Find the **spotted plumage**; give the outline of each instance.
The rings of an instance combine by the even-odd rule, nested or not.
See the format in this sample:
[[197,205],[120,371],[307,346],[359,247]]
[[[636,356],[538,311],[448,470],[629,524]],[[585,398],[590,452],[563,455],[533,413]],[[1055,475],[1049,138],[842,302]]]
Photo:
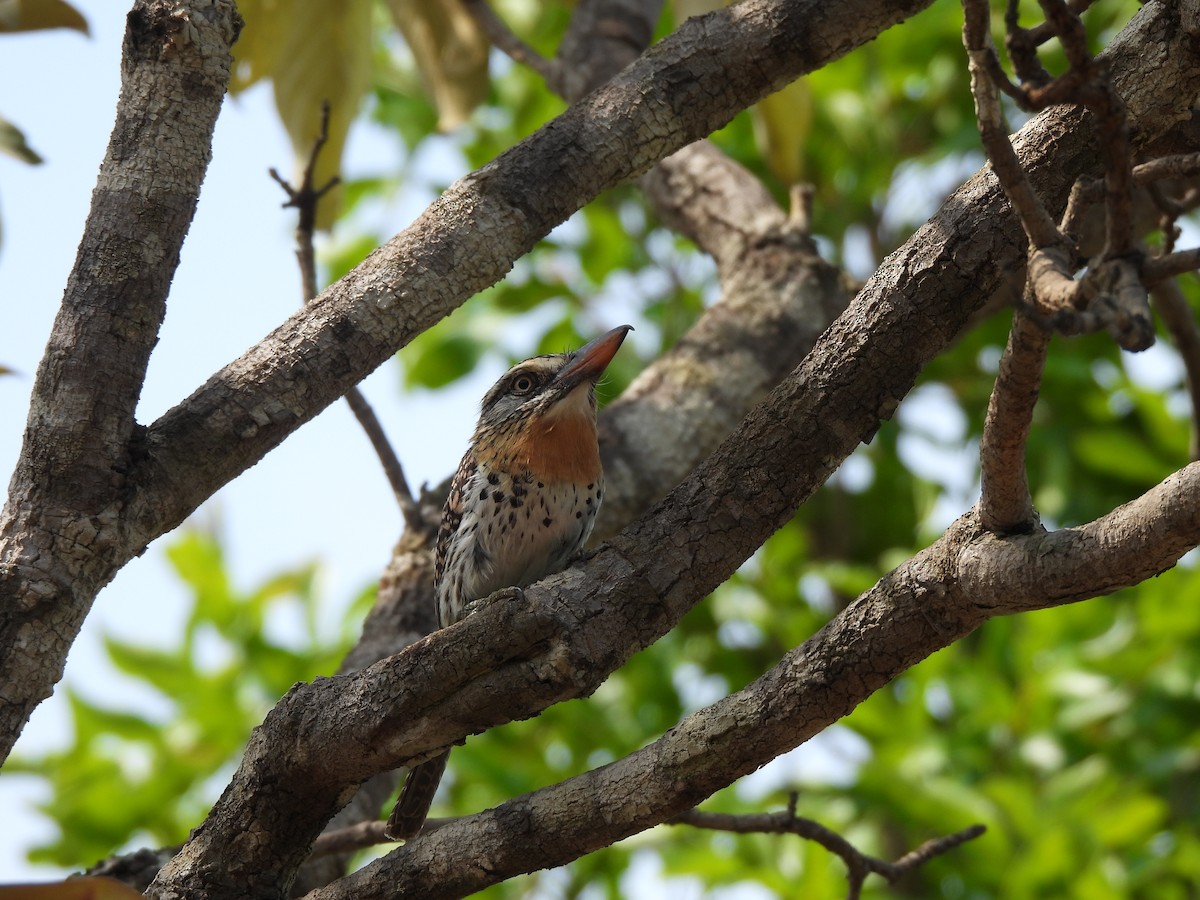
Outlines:
[[[483,398],[480,417],[471,441],[452,482],[437,538],[435,566],[435,591],[439,624],[444,627],[462,619],[469,604],[506,587],[522,588],[567,566],[582,548],[590,534],[603,496],[603,479],[596,434],[595,385],[620,346],[631,326],[620,326],[572,353],[534,357],[510,368]],[[448,751],[413,768],[387,825],[387,836],[402,840],[420,832],[447,759]]]

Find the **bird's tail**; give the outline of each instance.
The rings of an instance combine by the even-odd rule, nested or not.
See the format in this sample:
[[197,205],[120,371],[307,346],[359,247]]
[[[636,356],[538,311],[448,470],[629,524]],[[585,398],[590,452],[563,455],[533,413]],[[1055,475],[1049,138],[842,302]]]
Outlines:
[[386,837],[393,840],[407,840],[417,835],[423,827],[435,794],[447,764],[449,754],[449,750],[424,762],[411,769],[385,828]]

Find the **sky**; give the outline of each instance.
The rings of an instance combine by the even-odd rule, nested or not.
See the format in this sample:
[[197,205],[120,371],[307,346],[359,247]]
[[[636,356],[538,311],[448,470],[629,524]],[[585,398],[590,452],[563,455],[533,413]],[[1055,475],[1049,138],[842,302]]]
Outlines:
[[[90,22],[91,37],[64,31],[0,37],[0,115],[18,125],[46,163],[35,168],[0,155],[0,364],[17,372],[0,379],[0,468],[7,477],[17,459],[32,380],[70,269],[111,125],[119,88],[120,47],[127,5],[104,0],[73,0]],[[217,125],[212,163],[172,289],[165,326],[151,361],[138,419],[150,423],[291,314],[299,300],[299,280],[293,256],[293,212],[279,208],[284,196],[267,174],[268,167],[289,170],[292,152],[274,111],[270,90],[261,86],[227,102]],[[378,577],[401,530],[400,516],[371,450],[344,404],[337,403],[203,506],[191,521],[220,526],[234,583],[246,588],[285,568],[313,559],[321,561],[323,592],[336,612]],[[189,600],[162,556],[168,535],[126,566],[100,594],[69,657],[64,682],[88,696],[137,698],[106,663],[101,642],[105,634],[149,644],[176,634]],[[452,473],[473,425],[478,398],[499,373],[499,362],[487,363],[477,375],[435,395],[399,392],[399,366],[390,361],[361,385],[397,449],[413,488]],[[27,865],[24,848],[53,834],[53,827],[30,806],[41,796],[33,779],[3,774],[0,784],[0,883],[52,877],[54,870]],[[348,176],[400,171],[399,142],[369,125],[358,125],[350,134],[345,167]],[[17,746],[17,753],[46,750],[70,739],[66,707],[61,691],[37,709]],[[1178,363],[1168,349],[1125,359],[1138,381],[1152,387],[1178,379]],[[412,192],[393,205],[376,211],[381,234],[401,230],[432,198]],[[944,413],[926,394],[907,403],[912,421],[944,422]],[[968,459],[954,469],[970,472],[971,483],[959,486],[963,505],[970,505],[974,462]],[[835,729],[822,739],[837,744],[853,737]],[[918,447],[911,465],[936,458]],[[850,746],[829,753],[852,757],[862,749]]]
[[[1,37],[0,84],[25,87],[0,93],[0,114],[20,127],[45,164],[33,168],[0,154],[0,312],[0,363],[17,373],[0,379],[0,468],[8,478],[18,457],[30,390],[72,263],[109,133],[118,94],[124,5],[98,0],[73,0],[91,26],[90,38],[68,30]],[[186,240],[138,412],[139,422],[151,422],[266,334],[295,309],[300,297],[292,236],[294,221],[267,169],[289,170],[292,154],[267,87],[259,86],[226,102],[217,125],[212,163],[203,186],[197,216]],[[401,530],[400,515],[371,450],[344,404],[336,404],[205,504],[189,522],[220,528],[234,585],[247,589],[278,571],[318,559],[332,618],[379,575]],[[95,700],[151,703],[108,665],[101,642],[105,635],[148,644],[174,638],[189,607],[188,597],[163,557],[169,534],[128,565],[102,590],[72,650],[58,692],[37,708],[16,747],[17,755],[66,745],[71,735],[63,684]],[[478,399],[500,373],[501,363],[493,359],[464,381],[434,394],[400,392],[398,363],[388,362],[361,385],[394,444],[413,488],[451,474],[474,425]],[[54,826],[32,807],[44,795],[33,778],[3,774],[0,783],[0,883],[53,879],[58,870],[25,862],[26,848],[54,836]],[[344,172],[350,177],[400,171],[400,143],[368,124],[355,126],[347,145]],[[800,754],[835,775],[846,768],[834,760],[860,752],[851,733],[834,730]],[[378,233],[398,232],[433,199],[413,189],[392,205],[374,210]],[[782,759],[744,785],[751,794],[765,792],[776,779],[790,777],[794,760]],[[639,884],[655,883],[654,863],[643,861]],[[687,885],[678,885],[661,896],[690,896]],[[428,166],[446,166],[446,160],[432,153]],[[444,183],[456,173],[445,170],[434,173]]]
[[[127,5],[104,0],[73,0],[90,24],[91,37],[63,30],[0,38],[0,115],[17,125],[46,163],[32,167],[0,154],[0,363],[18,374],[0,378],[0,466],[6,484],[17,458],[32,381],[69,273],[109,134],[119,90],[120,49]],[[151,362],[137,418],[151,422],[277,326],[299,303],[299,279],[293,253],[294,211],[281,209],[283,195],[266,170],[290,171],[292,153],[268,89],[260,86],[226,103],[216,129],[213,159],[171,291],[166,320]],[[401,530],[401,520],[385,478],[350,412],[339,402],[200,508],[191,521],[221,527],[235,584],[248,588],[276,572],[315,558],[322,563],[323,593],[339,610],[378,577]],[[104,660],[102,635],[150,643],[176,633],[189,601],[162,555],[167,535],[130,563],[100,594],[69,657],[64,681],[89,696],[122,696],[137,701]],[[401,458],[413,488],[452,473],[473,425],[478,398],[499,372],[490,368],[446,392],[400,394],[398,364],[389,362],[362,384]],[[0,882],[47,877],[53,870],[28,868],[23,848],[54,828],[28,805],[38,794],[31,779],[5,775],[0,787]],[[365,125],[352,133],[347,150],[347,172],[361,174],[399,169],[399,143]],[[64,744],[70,735],[62,691],[38,707],[15,749],[26,753]],[[386,230],[399,231],[431,198],[414,196],[380,213]]]

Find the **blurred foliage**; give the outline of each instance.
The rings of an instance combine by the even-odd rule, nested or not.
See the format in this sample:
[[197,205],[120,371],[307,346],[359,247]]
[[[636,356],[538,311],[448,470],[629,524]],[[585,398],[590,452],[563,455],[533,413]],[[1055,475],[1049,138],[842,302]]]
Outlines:
[[[0,34],[15,34],[62,28],[77,31],[85,35],[90,34],[86,19],[71,5],[63,0],[0,0]],[[31,165],[42,164],[43,158],[29,144],[23,130],[0,114],[0,152]],[[0,374],[5,374],[9,371],[0,367]]]
[[61,28],[75,30],[85,34],[90,33],[86,18],[66,0],[5,0],[0,5],[0,33],[14,33]]
[[108,637],[105,644],[110,663],[124,676],[129,698],[98,698],[84,686],[67,687],[75,743],[65,749],[9,759],[4,770],[40,775],[53,793],[39,809],[60,828],[58,838],[31,851],[31,860],[66,866],[86,865],[126,846],[162,846],[182,842],[215,799],[253,728],[292,684],[332,672],[357,635],[357,626],[373,598],[373,590],[358,599],[339,628],[317,627],[322,608],[316,593],[316,567],[310,564],[278,574],[245,593],[230,582],[217,535],[190,529],[171,544],[166,551],[169,562],[191,596],[191,607],[178,643],[171,647],[149,646]]
[[[864,896],[942,898],[1185,898],[1200,881],[1200,607],[1200,572],[1190,563],[1113,597],[993,622],[910,670],[825,734],[706,802],[706,808],[734,812],[779,809],[799,790],[798,812],[837,830],[868,851],[892,859],[925,841],[981,821],[989,832],[891,888],[869,879]],[[655,646],[639,654],[590,697],[471,739],[456,752],[434,815],[471,812],[603,764],[654,740],[686,714],[753,681],[889,570],[927,544],[975,501],[977,444],[1008,321],[1006,313],[979,324],[934,362],[891,422],[722,587]],[[161,694],[170,711],[151,718],[73,696],[77,746],[23,766],[46,776],[55,793],[44,809],[65,828],[62,839],[37,851],[40,859],[86,861],[129,842],[177,842],[198,820],[253,725],[291,682],[332,670],[350,634],[330,643],[310,629],[304,646],[284,646],[263,636],[269,610],[284,603],[311,614],[313,571],[305,567],[246,594],[233,591],[212,536],[190,534],[170,554],[197,601],[181,644],[168,651],[109,643],[116,666]],[[713,140],[764,180],[781,204],[799,178],[815,184],[815,226],[830,257],[867,272],[924,220],[980,159],[961,44],[959,4],[940,0],[932,8],[731,122]],[[719,292],[711,263],[657,222],[632,187],[603,195],[541,242],[505,279],[413,342],[401,354],[404,389],[436,390],[487,364],[577,345],[610,325],[631,320],[639,331],[612,374],[613,395],[658,351],[672,345]],[[1053,341],[1028,452],[1031,484],[1044,521],[1053,528],[1089,521],[1133,497],[1187,462],[1189,427],[1181,367],[1171,350],[1159,347],[1154,379],[1103,336]],[[399,227],[397,208],[427,202],[451,180],[491,160],[564,109],[534,74],[494,55],[487,90],[459,107],[457,130],[441,134],[448,112],[431,97],[456,77],[398,41],[381,6],[370,22],[372,73],[362,120],[395,137],[396,165],[346,180],[339,228],[323,250],[324,275],[338,278]],[[490,896],[628,897],[665,894],[673,886],[709,897],[736,886],[740,896],[830,898],[846,894],[841,862],[813,844],[782,836],[739,836],[664,826],[552,872],[519,878],[486,892]],[[572,14],[568,3],[501,0],[493,6],[524,41],[551,56]],[[1101,0],[1086,15],[1098,47],[1133,13],[1130,1]],[[224,649],[218,665],[202,650],[200,634],[216,635]],[[659,32],[711,1],[667,11]],[[271,0],[242,4],[249,23]],[[243,60],[274,50],[240,47]],[[1035,22],[1036,4],[1025,2],[1024,22]]]

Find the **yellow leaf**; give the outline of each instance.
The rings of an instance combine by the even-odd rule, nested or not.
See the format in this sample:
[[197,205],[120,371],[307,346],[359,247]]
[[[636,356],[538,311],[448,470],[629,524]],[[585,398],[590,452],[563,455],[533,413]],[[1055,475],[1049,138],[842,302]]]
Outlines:
[[[235,85],[239,90],[264,77],[272,79],[276,106],[292,144],[295,157],[294,184],[308,162],[320,128],[323,102],[330,104],[328,139],[319,156],[313,183],[319,189],[338,173],[347,133],[372,79],[372,0],[343,0],[337,4],[322,0],[238,0],[246,25],[236,47]],[[336,191],[324,196],[318,209],[317,226],[327,230],[336,216],[339,195]]]
[[770,171],[785,185],[799,184],[804,178],[804,152],[810,135],[812,115],[812,98],[807,83],[801,78],[779,91],[765,98],[754,107],[753,116],[756,141]]
[[673,0],[672,6],[676,23],[678,24],[691,17],[705,14],[727,5],[726,0]]
[[438,128],[443,131],[451,130],[466,121],[473,109],[486,98],[489,84],[488,71],[488,41],[459,0],[387,0],[387,6],[412,52],[428,91],[438,111]]
[[89,28],[86,19],[77,10],[64,0],[0,0],[0,33],[5,33],[62,28],[69,28],[89,35]]
[[280,35],[286,24],[286,12],[280,0],[239,0],[238,9],[246,24],[233,48],[234,62],[230,91],[237,94],[259,80],[271,78],[276,68],[281,44]]
[[133,900],[143,895],[110,877],[72,877],[60,883],[14,885],[0,886],[0,900]]

